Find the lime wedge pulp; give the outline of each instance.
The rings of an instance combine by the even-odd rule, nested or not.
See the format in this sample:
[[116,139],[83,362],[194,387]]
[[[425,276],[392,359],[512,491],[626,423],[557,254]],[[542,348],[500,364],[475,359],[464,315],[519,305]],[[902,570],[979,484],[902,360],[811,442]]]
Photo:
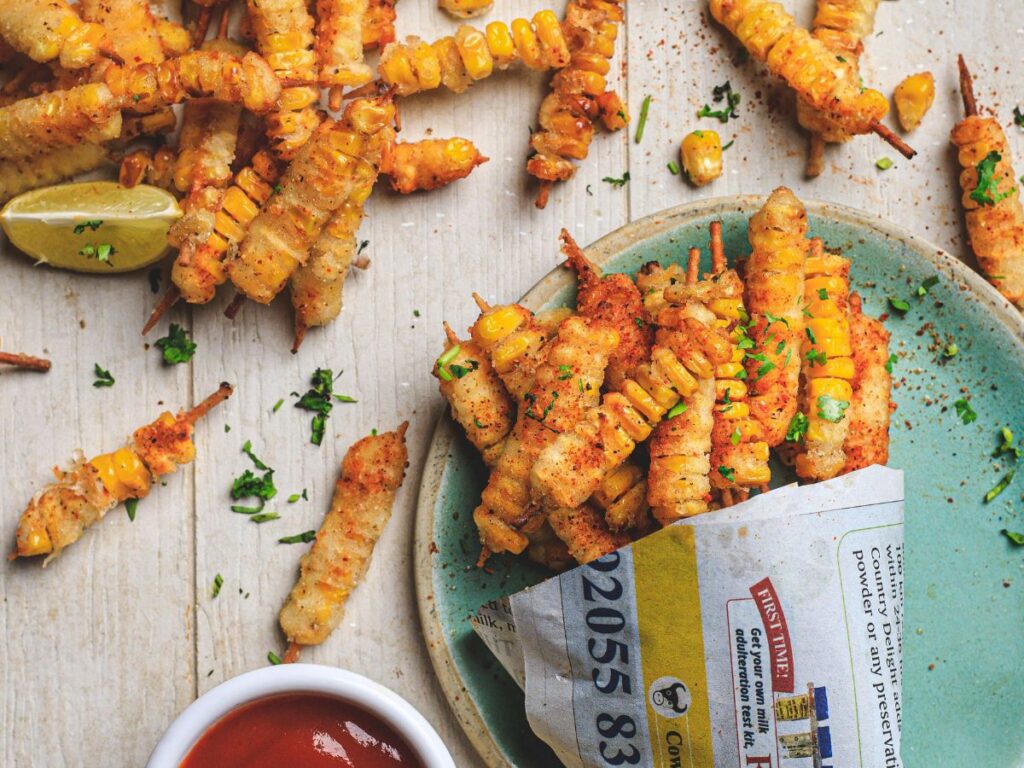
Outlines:
[[161,188],[145,185],[126,188],[113,181],[92,181],[51,186],[30,191],[11,199],[0,212],[0,226],[14,245],[35,260],[53,267],[82,272],[109,273],[136,270],[158,261],[168,251],[167,234],[170,224],[183,214],[175,197]]

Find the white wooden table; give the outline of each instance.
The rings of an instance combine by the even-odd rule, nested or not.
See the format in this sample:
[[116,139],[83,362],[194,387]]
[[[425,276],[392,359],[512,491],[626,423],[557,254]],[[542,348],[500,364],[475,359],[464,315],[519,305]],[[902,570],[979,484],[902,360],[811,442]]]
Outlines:
[[[167,368],[137,333],[155,301],[143,273],[100,279],[34,267],[5,244],[0,259],[0,336],[5,349],[47,354],[55,363],[50,374],[0,373],[3,534],[11,544],[20,509],[74,450],[107,451],[162,410],[193,403],[225,380],[237,384],[237,394],[197,428],[198,459],[142,501],[134,524],[120,508],[44,571],[36,561],[0,564],[0,764],[7,766],[140,766],[171,719],[194,698],[225,679],[267,663],[267,651],[283,649],[275,616],[292,583],[303,547],[277,544],[278,537],[316,527],[327,505],[344,448],[361,435],[411,419],[409,472],[393,519],[338,631],[303,658],[356,670],[400,692],[424,713],[449,745],[459,766],[479,765],[439,690],[420,635],[412,578],[413,512],[426,445],[442,407],[429,371],[440,345],[442,319],[463,330],[475,315],[470,290],[496,301],[517,297],[558,262],[557,231],[564,225],[584,245],[632,219],[690,200],[790,186],[803,196],[841,202],[895,221],[962,257],[965,252],[949,129],[960,116],[954,55],[965,52],[977,77],[979,103],[996,110],[1021,158],[1024,134],[1012,125],[1014,98],[1024,99],[1024,72],[1017,64],[1024,39],[1024,4],[989,0],[899,0],[883,3],[863,63],[864,79],[887,93],[908,73],[930,68],[937,78],[937,103],[911,141],[921,154],[909,163],[873,136],[829,151],[826,174],[811,183],[802,178],[805,139],[791,118],[791,99],[752,62],[734,65],[735,46],[708,20],[703,0],[632,0],[618,55],[634,126],[618,135],[598,135],[575,180],[556,188],[546,211],[533,208],[534,187],[523,171],[528,135],[547,78],[522,72],[494,76],[465,95],[422,96],[403,103],[404,137],[464,135],[492,159],[465,181],[433,194],[401,199],[380,188],[371,200],[360,237],[370,240],[371,270],[350,277],[343,316],[332,327],[312,332],[298,356],[290,355],[291,315],[286,301],[269,308],[247,305],[233,324],[220,315],[230,291],[206,308],[174,310],[168,318],[190,329],[199,347],[192,364]],[[726,154],[726,175],[700,192],[667,171],[683,135],[696,127],[713,128],[737,142]],[[250,465],[240,449],[246,439],[276,471],[278,521],[259,526],[228,509],[230,480]],[[309,413],[293,409],[289,392],[303,391],[316,366],[344,371],[336,386],[360,403],[335,406],[322,448],[309,445]],[[455,28],[428,0],[404,0],[399,5],[399,32],[438,36]],[[727,79],[743,97],[739,120],[723,125],[694,117],[715,86]],[[489,18],[510,19],[543,7],[535,0],[498,0]],[[654,97],[642,144],[632,140],[641,100]],[[108,368],[118,381],[111,389],[92,388],[94,362]],[[621,190],[601,181],[628,170],[632,180]],[[807,24],[814,0],[790,0]],[[306,488],[310,501],[288,505],[284,497]],[[209,596],[215,574],[225,577],[219,598]],[[897,161],[887,173],[874,168],[882,155]]]

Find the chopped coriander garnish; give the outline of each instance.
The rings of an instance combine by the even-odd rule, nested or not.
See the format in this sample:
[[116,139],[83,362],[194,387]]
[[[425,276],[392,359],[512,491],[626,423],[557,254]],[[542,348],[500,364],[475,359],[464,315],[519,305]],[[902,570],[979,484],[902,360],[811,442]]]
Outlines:
[[479,429],[483,429],[487,426],[483,424],[478,418],[474,417],[473,422],[474,426]]
[[114,377],[110,374],[109,370],[103,369],[98,363],[94,363],[94,373],[95,379],[92,385],[96,388],[112,387],[115,383]]
[[168,335],[157,340],[154,345],[163,352],[163,359],[166,364],[178,364],[187,362],[191,360],[197,348],[196,343],[190,340],[184,330],[177,323],[171,323]]
[[534,410],[536,403],[536,396],[531,393],[526,393],[523,398],[530,404],[524,414],[525,417],[533,419],[543,424],[550,412],[556,405],[559,394],[557,391],[551,391],[551,402],[546,406],[541,414],[538,416]]
[[287,499],[287,503],[292,504],[298,502],[302,498],[301,494],[297,493],[292,493]]
[[884,171],[889,169],[893,167],[894,163],[892,159],[886,156],[878,159],[875,164],[878,169]]
[[931,288],[938,284],[940,279],[938,275],[933,275],[923,281],[921,285],[917,288],[916,292],[918,296],[925,296]]
[[642,330],[645,326],[645,323],[642,317],[634,317],[634,321],[637,327]]
[[1018,546],[1024,546],[1024,533],[1010,531],[1006,529],[1002,529],[1001,532],[1010,542]]
[[128,517],[130,521],[134,522],[136,515],[139,499],[137,498],[130,498],[125,501],[125,506]]
[[445,381],[452,381],[454,377],[446,368],[458,355],[461,351],[461,345],[456,344],[444,352],[435,362],[439,377]]
[[308,530],[298,534],[279,538],[277,542],[286,544],[305,543],[313,541],[316,537],[316,531],[312,530]]
[[269,467],[257,457],[253,454],[251,441],[247,440],[243,445],[242,450],[253,462],[257,469],[262,470],[269,470]]
[[817,343],[816,338],[812,330],[809,326],[805,326],[805,334],[812,345],[816,345]]
[[357,257],[359,255],[369,246],[370,242],[369,240],[362,240],[360,243],[356,253]]
[[275,665],[279,665],[283,662],[278,655],[272,651],[268,651],[267,658],[270,664]]
[[954,402],[954,406],[957,416],[961,418],[963,424],[968,425],[977,420],[977,414],[973,409],[968,401],[963,397]]
[[901,314],[903,314],[909,311],[910,307],[909,303],[903,299],[896,297],[892,297],[888,297],[888,302],[891,308]]
[[729,482],[734,482],[734,478],[735,470],[732,468],[724,466],[719,466],[718,469],[719,474]]
[[999,483],[986,493],[984,498],[986,503],[993,501],[997,497],[1011,484],[1017,470],[1011,469],[999,482]]
[[813,368],[815,364],[823,366],[827,363],[827,353],[819,351],[815,349],[811,349],[806,354],[806,358],[809,364],[809,367]]
[[674,175],[678,175],[680,172],[680,168],[678,164],[673,161],[667,162],[667,170]]
[[1001,427],[1000,434],[1002,441],[993,454],[994,457],[998,457],[1012,452],[1014,460],[1020,459],[1022,455],[1022,449],[1014,445],[1014,433],[1007,427]]
[[785,439],[790,442],[799,442],[806,433],[809,425],[809,421],[807,416],[801,412],[796,412],[792,418],[788,427]]
[[729,142],[722,146],[722,152],[726,151],[730,148],[735,144],[735,139],[729,141]]
[[275,512],[270,512],[266,513],[253,514],[250,519],[253,522],[259,524],[270,521],[279,519],[280,515]]
[[844,418],[846,410],[850,407],[850,401],[836,399],[827,394],[818,396],[817,400],[818,416],[823,419],[832,423],[838,423]]
[[685,412],[688,408],[687,403],[680,401],[668,411],[666,415],[666,419],[671,419],[676,417]]
[[214,578],[211,593],[211,597],[216,598],[219,594],[224,584],[224,580],[221,574],[217,573]]
[[274,470],[270,468],[253,453],[250,441],[246,441],[242,449],[258,470],[264,471],[262,477],[256,475],[250,470],[246,470],[233,480],[230,495],[235,500],[255,496],[258,500],[258,506],[250,507],[235,505],[231,506],[232,511],[240,514],[255,515],[261,511],[266,501],[274,497],[277,491],[273,481]]
[[422,316],[421,315],[420,310],[416,309],[413,309],[413,313],[414,317],[418,318]]
[[736,427],[730,436],[730,443],[734,446],[738,445],[742,438],[742,434],[740,428]]
[[1016,125],[1019,127],[1024,128],[1024,112],[1021,111],[1020,107],[1014,107],[1013,112],[1015,126]]
[[[467,367],[453,363],[448,366],[448,370],[456,379],[460,379],[469,373],[475,370],[479,367],[478,361],[473,360],[469,360],[470,366]],[[336,396],[336,398],[344,402],[356,402],[350,399],[347,400],[343,399],[347,396]]]
[[769,312],[765,312],[764,315],[767,321],[769,326],[775,323],[782,323],[784,326],[789,327],[788,319],[780,316],[776,316]]
[[225,423],[224,426],[224,432],[228,434],[231,430],[231,426],[230,425]]
[[275,195],[281,193],[283,190],[283,186],[280,184],[275,184],[272,189],[272,194]]
[[888,373],[892,375],[894,364],[899,361],[897,355],[893,352],[888,358],[885,363],[885,368]]
[[731,119],[738,118],[737,108],[741,100],[741,96],[733,91],[730,81],[726,82],[713,88],[713,100],[716,104],[725,100],[725,108],[718,110],[712,110],[708,104],[703,105],[696,115],[701,118],[706,117],[715,118],[725,124]]
[[1017,189],[1013,186],[1005,192],[998,192],[998,181],[995,177],[996,164],[1003,158],[1000,153],[993,150],[976,166],[978,181],[976,187],[970,194],[970,198],[983,206],[993,206],[1012,194]]
[[[311,379],[312,387],[295,403],[295,407],[316,413],[311,421],[311,443],[320,446],[325,432],[326,422],[333,407],[332,398],[340,402],[351,403],[357,402],[353,398],[333,392],[333,385],[334,377],[331,369],[325,369],[317,368]],[[441,358],[447,357],[451,353],[450,349]],[[458,355],[458,345],[453,347]],[[448,360],[453,359],[455,355],[451,355]],[[452,376],[445,371],[447,375]]]
[[635,137],[635,143],[638,144],[641,142],[648,117],[649,108],[651,103],[652,97],[651,95],[646,95],[642,101]]
[[559,374],[558,379],[563,381],[568,379],[572,377],[573,373],[571,367],[565,364],[561,364],[559,367]]
[[959,350],[957,343],[950,343],[945,347],[944,352],[944,356],[947,358],[953,358],[958,354]]
[[602,181],[610,184],[614,187],[619,188],[624,187],[626,183],[630,180],[630,173],[627,171],[619,178],[607,176],[602,178]]
[[819,300],[823,301],[828,299],[828,294],[827,289],[823,288],[819,288],[817,293]]
[[103,220],[86,220],[74,226],[73,230],[74,234],[83,234],[87,228],[94,232],[103,224]]
[[230,508],[232,512],[246,515],[253,515],[259,513],[262,508],[262,502],[260,506],[251,507],[242,505],[231,505]]
[[272,408],[272,413],[276,413],[284,403],[284,399],[282,398],[276,402]]

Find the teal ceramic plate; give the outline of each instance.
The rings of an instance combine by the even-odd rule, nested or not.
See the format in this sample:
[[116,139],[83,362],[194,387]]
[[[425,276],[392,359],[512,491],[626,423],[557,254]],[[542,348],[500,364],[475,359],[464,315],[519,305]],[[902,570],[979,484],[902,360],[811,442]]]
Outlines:
[[[892,313],[887,323],[897,355],[890,464],[906,471],[906,524],[903,755],[906,768],[980,765],[997,768],[1024,766],[1024,678],[1021,655],[1024,644],[1024,551],[999,533],[1004,528],[1023,530],[1024,473],[990,504],[983,499],[1013,465],[1009,458],[993,458],[1000,428],[1007,425],[1024,437],[1024,321],[991,287],[954,258],[890,224],[837,205],[809,203],[811,232],[853,259],[853,283],[864,297],[867,313]],[[491,574],[472,568],[479,549],[471,517],[486,478],[483,465],[445,414],[438,425],[425,469],[417,520],[417,583],[423,627],[437,674],[456,714],[487,766],[556,766],[560,764],[527,727],[521,692],[473,634],[467,619],[480,604],[543,580],[545,572],[525,561],[508,557],[490,558]],[[763,200],[739,196],[682,207],[633,223],[588,248],[589,256],[608,271],[635,273],[645,261],[680,262],[691,244],[707,248],[709,221],[722,218],[727,254],[748,254],[747,219]],[[574,291],[570,275],[558,268],[529,291],[523,302],[532,309],[572,304]],[[953,404],[966,396],[978,419],[965,426]],[[887,306],[888,296],[906,300],[911,308],[901,317]],[[940,280],[921,297],[916,289],[934,275]],[[947,345],[955,343],[959,352],[946,358]]]

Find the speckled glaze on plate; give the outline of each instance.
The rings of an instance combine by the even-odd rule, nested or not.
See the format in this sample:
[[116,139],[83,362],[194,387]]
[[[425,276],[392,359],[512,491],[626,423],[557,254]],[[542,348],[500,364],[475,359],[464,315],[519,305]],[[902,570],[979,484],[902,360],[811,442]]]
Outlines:
[[[1024,436],[1024,319],[987,284],[959,261],[891,224],[841,206],[807,202],[812,232],[853,259],[853,284],[864,296],[866,313],[882,314],[889,296],[907,299],[911,310],[886,322],[897,355],[890,465],[906,470],[906,524],[903,755],[906,768],[983,765],[992,768],[1024,766],[1024,677],[1020,666],[1024,643],[1024,553],[999,533],[1004,528],[1024,530],[1020,513],[1024,476],[989,505],[982,500],[1011,464],[992,458],[1000,426],[1009,426]],[[446,414],[438,423],[423,476],[416,529],[416,578],[422,624],[436,672],[457,717],[487,765],[539,768],[560,764],[527,727],[521,692],[472,632],[467,619],[479,604],[541,581],[548,574],[521,558],[491,557],[491,574],[473,568],[479,547],[471,516],[487,476],[481,462]],[[764,200],[758,197],[735,197],[679,207],[632,223],[587,248],[588,256],[609,271],[635,273],[645,261],[680,262],[691,244],[707,249],[707,223],[721,217],[729,257],[748,254],[747,218]],[[575,287],[568,272],[557,268],[531,289],[522,302],[532,309],[573,304]],[[978,420],[965,426],[953,408],[954,400],[969,395]],[[917,287],[934,274],[941,280],[922,298]],[[960,350],[951,360],[942,353],[950,341]]]

